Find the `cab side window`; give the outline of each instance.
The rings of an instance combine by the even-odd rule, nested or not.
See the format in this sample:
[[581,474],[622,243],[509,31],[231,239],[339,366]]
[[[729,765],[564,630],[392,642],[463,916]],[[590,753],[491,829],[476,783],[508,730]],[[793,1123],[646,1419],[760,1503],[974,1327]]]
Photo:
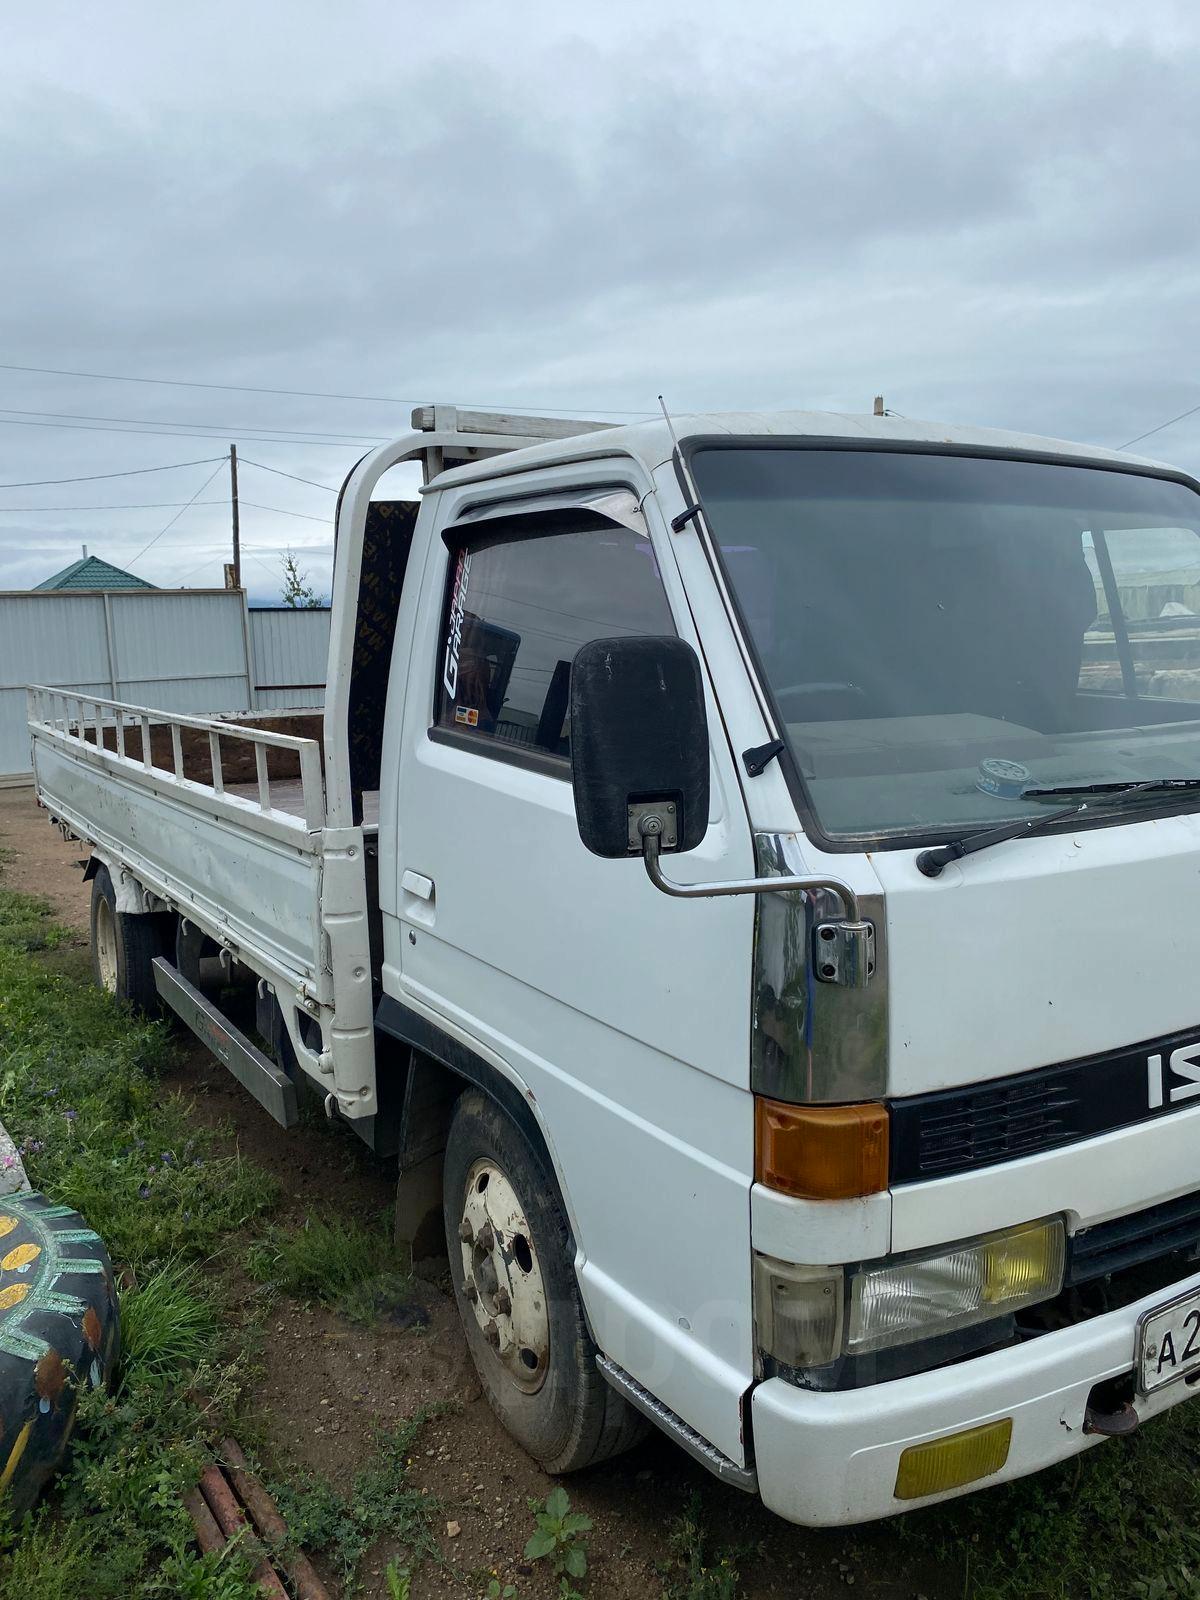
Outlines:
[[479,740],[480,747],[520,749],[570,762],[569,691],[571,661],[581,646],[592,639],[619,635],[672,634],[676,632],[649,539],[623,526],[583,515],[546,525],[544,517],[506,521],[503,532],[483,526],[451,546],[446,600],[439,649],[435,726]]

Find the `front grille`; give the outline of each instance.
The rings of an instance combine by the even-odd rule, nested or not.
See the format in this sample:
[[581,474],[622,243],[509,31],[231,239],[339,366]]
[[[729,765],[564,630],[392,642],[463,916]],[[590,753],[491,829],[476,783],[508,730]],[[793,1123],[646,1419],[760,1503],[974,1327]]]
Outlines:
[[[1189,1097],[1186,1065],[1200,1054],[1200,1034],[1196,1029],[1114,1051],[981,1083],[892,1100],[890,1163],[892,1185],[929,1180],[1013,1160],[1149,1120],[1200,1109],[1200,1102]],[[1173,1056],[1183,1056],[1185,1068],[1169,1066]],[[1152,1083],[1147,1076],[1152,1064],[1158,1069]]]
[[1079,1099],[1063,1081],[1052,1081],[994,1087],[958,1097],[958,1103],[921,1120],[917,1161],[922,1173],[931,1177],[971,1167],[989,1165],[1044,1150],[1078,1137],[1077,1114]]
[[1194,1193],[1078,1232],[1071,1240],[1065,1286],[1077,1286],[1173,1254],[1194,1255],[1200,1248],[1200,1193]]

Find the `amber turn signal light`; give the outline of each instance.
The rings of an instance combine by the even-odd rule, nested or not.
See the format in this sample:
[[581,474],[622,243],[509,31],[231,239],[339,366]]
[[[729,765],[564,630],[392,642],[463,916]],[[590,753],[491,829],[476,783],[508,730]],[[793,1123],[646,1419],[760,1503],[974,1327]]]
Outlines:
[[884,1104],[870,1103],[836,1106],[798,1106],[760,1097],[756,1099],[756,1180],[765,1187],[800,1198],[824,1200],[852,1198],[884,1191],[888,1185],[888,1113]]

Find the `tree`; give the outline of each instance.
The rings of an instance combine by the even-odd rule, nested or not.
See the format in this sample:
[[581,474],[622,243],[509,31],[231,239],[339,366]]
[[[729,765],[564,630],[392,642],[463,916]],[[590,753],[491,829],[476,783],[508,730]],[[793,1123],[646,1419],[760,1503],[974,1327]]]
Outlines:
[[324,604],[309,581],[309,572],[301,569],[296,555],[290,548],[286,553],[282,563],[282,602],[285,607],[296,609],[318,609]]

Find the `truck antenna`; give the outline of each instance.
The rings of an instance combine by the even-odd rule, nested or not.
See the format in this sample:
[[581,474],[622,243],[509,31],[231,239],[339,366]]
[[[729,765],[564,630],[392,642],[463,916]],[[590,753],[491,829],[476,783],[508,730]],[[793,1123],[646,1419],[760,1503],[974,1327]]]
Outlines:
[[673,445],[673,452],[677,458],[681,457],[679,443],[675,428],[661,392],[658,396],[658,401],[670,433]]
[[672,532],[679,533],[690,522],[695,522],[698,529],[701,509],[697,492],[689,470],[682,454],[677,434],[663,396],[659,393],[658,400],[671,437],[675,462],[685,488],[691,496],[690,502],[685,509],[671,520]]

